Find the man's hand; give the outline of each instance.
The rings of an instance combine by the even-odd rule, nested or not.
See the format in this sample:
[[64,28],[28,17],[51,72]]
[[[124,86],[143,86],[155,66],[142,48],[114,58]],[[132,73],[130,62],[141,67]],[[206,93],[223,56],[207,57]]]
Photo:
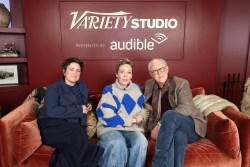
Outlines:
[[158,133],[161,125],[157,124],[153,129],[151,132],[151,137],[153,140],[157,140]]

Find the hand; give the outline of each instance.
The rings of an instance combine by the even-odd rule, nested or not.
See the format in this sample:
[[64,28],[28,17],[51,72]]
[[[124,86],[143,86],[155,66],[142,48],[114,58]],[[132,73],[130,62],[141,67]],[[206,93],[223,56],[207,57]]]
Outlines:
[[151,137],[153,140],[157,140],[159,130],[161,125],[157,124],[153,129],[151,132]]
[[86,104],[88,105],[82,105],[83,114],[87,114],[88,112],[92,110],[92,106],[91,103]]
[[89,103],[85,106],[87,106],[87,110],[90,111],[92,110],[92,105],[93,104]]
[[143,116],[141,115],[135,115],[133,118],[133,123],[140,124],[143,120]]
[[82,108],[83,114],[87,114],[89,110],[88,110],[86,105],[82,105]]

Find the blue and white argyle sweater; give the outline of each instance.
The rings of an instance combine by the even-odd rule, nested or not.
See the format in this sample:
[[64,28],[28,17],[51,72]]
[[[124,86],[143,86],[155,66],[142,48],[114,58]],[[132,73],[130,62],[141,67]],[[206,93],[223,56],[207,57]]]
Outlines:
[[144,101],[144,96],[141,91],[140,87],[134,83],[131,82],[128,87],[124,89],[118,82],[116,79],[116,82],[111,85],[106,86],[103,90],[102,94],[102,98],[100,100],[96,111],[98,119],[97,130],[97,136],[99,137],[104,133],[111,130],[139,131],[144,132],[142,125],[134,124],[132,123],[132,119],[134,115],[140,114],[144,117],[144,110],[142,109]]

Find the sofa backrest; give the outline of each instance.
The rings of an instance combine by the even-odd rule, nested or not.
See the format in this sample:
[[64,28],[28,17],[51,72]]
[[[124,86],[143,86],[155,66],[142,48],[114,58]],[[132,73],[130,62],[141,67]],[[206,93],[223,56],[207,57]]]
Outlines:
[[197,87],[192,89],[191,90],[192,96],[195,97],[197,95],[202,95],[203,94],[204,96],[205,92],[205,89],[202,87]]
[[35,101],[34,99],[30,99],[12,111],[8,113],[8,114],[1,118],[0,123],[0,156],[1,162],[3,167],[10,167],[17,166],[16,162],[13,155],[13,143],[12,138],[13,140],[13,134],[16,128],[16,126],[20,124],[24,118],[26,118],[29,114],[33,112],[33,109],[35,105]]
[[250,167],[250,117],[238,111],[231,107],[228,107],[222,110],[222,112],[229,118],[234,121],[238,128],[240,141],[240,146],[242,157],[242,167]]
[[[92,106],[93,110],[94,112],[102,96],[102,95],[101,93],[98,93],[90,95],[89,99],[91,102],[93,106],[93,108]],[[195,97],[196,95],[205,94],[205,89],[202,87],[198,87],[191,89],[192,96]]]

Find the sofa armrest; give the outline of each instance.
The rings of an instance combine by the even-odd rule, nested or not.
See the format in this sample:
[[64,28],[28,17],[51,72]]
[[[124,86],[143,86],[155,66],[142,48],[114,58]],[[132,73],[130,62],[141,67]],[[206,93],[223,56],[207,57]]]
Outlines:
[[222,110],[222,112],[229,118],[234,121],[238,128],[240,141],[240,146],[242,157],[242,167],[249,167],[250,165],[250,117],[238,111],[231,107],[228,107]]
[[233,158],[235,159],[236,157],[240,156],[240,146],[238,129],[235,123],[221,112],[222,111],[215,111],[217,112],[213,112],[208,115],[207,132],[207,138],[212,141],[215,145],[222,150],[227,154]]
[[15,166],[17,164],[14,164],[15,162],[13,155],[13,145],[12,141],[13,137],[13,132],[18,124],[32,112],[35,105],[35,100],[33,99],[30,100],[22,104],[18,107],[12,111],[8,113],[8,114],[1,118],[0,123],[0,132],[1,130],[0,139],[0,158],[2,162],[2,166],[7,167]]

